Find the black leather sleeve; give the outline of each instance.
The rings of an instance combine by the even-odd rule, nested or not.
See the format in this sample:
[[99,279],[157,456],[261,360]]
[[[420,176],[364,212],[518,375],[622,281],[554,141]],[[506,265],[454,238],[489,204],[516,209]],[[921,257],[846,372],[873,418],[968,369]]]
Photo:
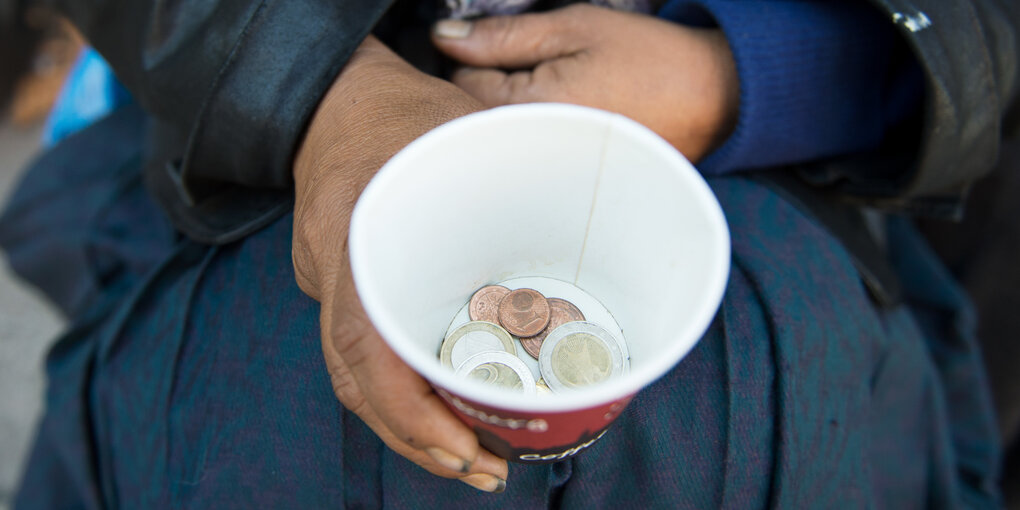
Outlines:
[[1006,137],[1020,136],[1020,3],[1015,0],[977,0],[974,5],[976,14],[981,22],[981,28],[989,53],[989,61],[996,84],[996,98],[1004,112],[1002,129]]
[[919,171],[912,180],[904,182],[904,191],[914,195],[935,194],[963,183],[967,184],[991,170],[997,160],[1004,116],[1017,98],[1018,3],[1014,0],[975,0],[971,2],[913,1],[890,1],[893,21],[898,24],[919,57],[927,78],[926,124]]
[[[179,228],[198,240],[225,242],[253,229],[247,223],[288,194],[292,185],[291,162],[305,126],[325,91],[351,54],[391,4],[389,0],[41,0],[66,15],[111,65],[118,77],[159,124],[162,140],[176,139],[176,148],[154,150],[163,161],[153,162],[164,175],[155,175],[155,193]],[[249,194],[273,191],[253,207]]]
[[[925,95],[918,129],[904,129],[901,137],[893,136],[877,154],[861,154],[837,160],[822,162],[801,169],[802,175],[816,184],[833,186],[847,197],[877,207],[937,217],[958,217],[962,214],[963,200],[971,183],[991,171],[998,157],[1000,139],[1009,128],[1015,129],[1018,91],[1018,30],[1020,26],[1020,4],[1014,0],[979,0],[956,2],[937,0],[872,0],[898,28],[923,73]],[[896,182],[889,182],[887,175],[901,176]]]

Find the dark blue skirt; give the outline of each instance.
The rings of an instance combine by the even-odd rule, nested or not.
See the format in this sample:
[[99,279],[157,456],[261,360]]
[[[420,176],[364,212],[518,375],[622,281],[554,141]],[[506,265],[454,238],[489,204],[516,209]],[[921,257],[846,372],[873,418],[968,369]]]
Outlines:
[[906,290],[907,302],[890,310],[874,305],[843,247],[817,223],[764,186],[743,177],[714,178],[710,182],[726,213],[733,239],[732,272],[722,307],[702,341],[675,369],[639,394],[605,437],[575,459],[543,466],[511,465],[505,494],[484,494],[458,482],[435,477],[388,450],[358,418],[344,409],[333,395],[320,350],[317,304],[295,285],[290,252],[292,229],[290,214],[241,241],[218,247],[198,244],[176,234],[146,192],[141,175],[145,117],[136,107],[126,107],[46,153],[27,174],[0,222],[0,240],[14,269],[52,298],[68,315],[72,325],[49,354],[46,410],[16,501],[17,508],[234,508],[415,507],[478,508],[667,508],[996,507],[999,448],[984,373],[973,335],[973,317],[965,296],[904,220],[890,221],[890,253]]

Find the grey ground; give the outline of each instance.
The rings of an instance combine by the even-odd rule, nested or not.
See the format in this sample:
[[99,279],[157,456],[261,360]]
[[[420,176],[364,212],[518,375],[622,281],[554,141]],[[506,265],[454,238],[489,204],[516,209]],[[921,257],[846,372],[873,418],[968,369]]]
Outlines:
[[[15,278],[8,269],[5,258],[0,253],[0,510],[7,509],[33,434],[34,427],[42,411],[41,402],[44,386],[42,364],[46,349],[63,328],[63,319],[43,299]],[[16,128],[5,122],[0,124],[0,210],[5,202],[25,165],[38,151],[40,127]]]

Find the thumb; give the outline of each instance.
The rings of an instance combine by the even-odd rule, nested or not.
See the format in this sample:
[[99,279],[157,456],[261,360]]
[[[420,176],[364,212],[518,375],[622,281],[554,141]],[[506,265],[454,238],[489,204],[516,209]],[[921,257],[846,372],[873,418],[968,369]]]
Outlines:
[[469,66],[511,69],[530,68],[541,62],[574,53],[583,47],[581,39],[583,31],[574,31],[572,20],[562,15],[562,11],[508,16],[497,16],[474,21],[462,20],[441,20],[433,27],[432,38],[437,48],[454,59]]

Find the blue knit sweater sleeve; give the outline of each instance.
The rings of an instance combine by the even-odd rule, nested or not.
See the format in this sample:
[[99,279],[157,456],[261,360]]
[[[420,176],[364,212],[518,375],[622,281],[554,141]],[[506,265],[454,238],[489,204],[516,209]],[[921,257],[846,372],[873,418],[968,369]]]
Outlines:
[[919,108],[923,82],[904,78],[910,72],[894,59],[894,49],[899,43],[893,24],[867,2],[843,0],[816,1],[790,0],[670,0],[658,11],[660,16],[677,22],[702,26],[717,26],[725,33],[734,57],[739,78],[740,100],[737,124],[728,139],[697,166],[706,175],[795,163],[875,149],[880,145],[888,127],[899,122]]

